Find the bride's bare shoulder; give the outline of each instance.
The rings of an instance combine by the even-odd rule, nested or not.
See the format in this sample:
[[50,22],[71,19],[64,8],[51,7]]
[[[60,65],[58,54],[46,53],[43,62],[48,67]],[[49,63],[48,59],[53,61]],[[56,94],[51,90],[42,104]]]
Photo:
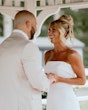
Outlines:
[[81,56],[77,51],[73,50],[69,53],[68,58],[70,63],[79,61],[80,59],[81,61]]
[[52,52],[54,51],[52,50],[48,50],[50,51],[46,51],[44,54],[44,61],[47,62],[49,58],[50,57]]

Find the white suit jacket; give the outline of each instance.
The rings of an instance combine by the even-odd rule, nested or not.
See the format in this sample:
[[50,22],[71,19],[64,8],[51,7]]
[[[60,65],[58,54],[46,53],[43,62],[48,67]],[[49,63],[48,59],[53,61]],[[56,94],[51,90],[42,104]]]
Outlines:
[[37,46],[25,38],[23,34],[18,32],[13,32],[10,37],[7,38],[0,46],[0,110],[42,110],[41,93],[41,91],[47,91],[49,87],[50,83],[46,76],[42,70],[41,61],[41,54]]

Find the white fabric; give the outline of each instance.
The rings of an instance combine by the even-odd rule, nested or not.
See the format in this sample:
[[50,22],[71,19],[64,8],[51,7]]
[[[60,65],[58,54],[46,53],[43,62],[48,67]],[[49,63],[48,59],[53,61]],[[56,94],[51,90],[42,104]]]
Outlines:
[[[47,99],[47,110],[80,110],[80,108],[79,103],[75,94],[73,90],[72,85],[64,83],[59,83],[61,82],[54,84],[50,86],[50,88]],[[45,66],[45,72],[48,73],[52,72],[55,73],[60,76],[67,78],[71,78],[75,77],[75,75],[71,67],[71,65],[65,62],[61,61],[49,61]]]
[[11,36],[4,41],[0,46],[0,110],[42,110],[41,91],[47,91],[49,87],[50,83],[49,81],[42,70],[41,55],[41,54],[37,46],[31,42],[26,39],[22,33],[18,32],[13,32]]
[[18,29],[14,29],[13,32],[16,32],[22,34],[27,40],[28,38],[28,37],[26,33]]

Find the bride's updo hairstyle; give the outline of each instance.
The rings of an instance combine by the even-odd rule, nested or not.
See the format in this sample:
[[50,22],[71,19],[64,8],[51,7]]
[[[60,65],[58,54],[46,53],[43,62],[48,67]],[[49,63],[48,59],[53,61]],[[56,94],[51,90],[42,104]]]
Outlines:
[[71,16],[69,15],[62,15],[60,18],[52,22],[51,24],[54,24],[55,28],[58,29],[59,33],[60,31],[60,36],[63,41],[67,39],[68,38],[70,38],[72,41],[73,35],[74,37],[73,30],[73,20]]

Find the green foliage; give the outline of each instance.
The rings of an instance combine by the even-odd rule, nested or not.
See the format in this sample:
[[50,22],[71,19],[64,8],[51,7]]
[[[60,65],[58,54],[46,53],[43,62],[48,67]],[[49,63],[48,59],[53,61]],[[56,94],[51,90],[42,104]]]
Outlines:
[[47,96],[47,92],[42,92],[42,99],[46,98]]
[[3,17],[0,13],[0,35],[2,38],[3,34]]
[[[88,67],[88,47],[85,47],[83,51],[84,51],[84,64],[87,69]],[[87,40],[87,42],[88,42],[88,41]]]
[[24,1],[21,1],[20,6],[22,7],[26,6],[25,5]]
[[71,8],[67,8],[65,9],[61,9],[61,13],[63,14],[67,14],[72,16],[74,21],[74,32],[76,37],[80,39],[80,38],[88,35],[88,30],[87,32],[88,28],[88,20],[87,22],[88,16],[88,9],[84,9],[74,10],[69,9]]
[[85,48],[83,49],[84,55],[84,66],[87,67],[88,67],[88,9],[73,10],[72,10],[68,8],[64,9],[62,9],[61,12],[63,14],[67,14],[72,16],[74,21],[74,33],[75,37],[79,39],[80,40],[85,43]]
[[45,21],[43,26],[41,30],[41,32],[39,36],[42,37],[44,37],[48,35],[48,28],[51,21],[53,21],[53,16],[50,17]]

